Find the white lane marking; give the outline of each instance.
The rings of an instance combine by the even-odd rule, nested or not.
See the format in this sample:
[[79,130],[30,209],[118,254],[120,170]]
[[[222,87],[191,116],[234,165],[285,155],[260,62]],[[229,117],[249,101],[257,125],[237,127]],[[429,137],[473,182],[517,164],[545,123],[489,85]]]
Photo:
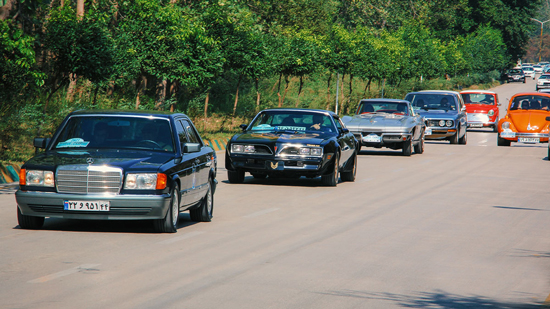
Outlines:
[[279,210],[279,208],[269,208],[271,209],[267,209],[252,213],[248,215],[244,216],[244,218],[250,218],[260,216],[269,213]]
[[486,144],[488,141],[488,139],[484,139],[486,140],[479,141],[478,144]]
[[28,283],[42,283],[56,279],[62,277],[75,273],[85,271],[91,270],[95,267],[99,266],[101,264],[85,264],[69,269],[52,274],[48,275],[32,280],[28,281]]
[[190,232],[186,234],[180,236],[169,238],[158,243],[160,244],[170,244],[183,240],[196,236],[197,236],[204,233],[205,232],[200,232],[196,231],[198,232]]

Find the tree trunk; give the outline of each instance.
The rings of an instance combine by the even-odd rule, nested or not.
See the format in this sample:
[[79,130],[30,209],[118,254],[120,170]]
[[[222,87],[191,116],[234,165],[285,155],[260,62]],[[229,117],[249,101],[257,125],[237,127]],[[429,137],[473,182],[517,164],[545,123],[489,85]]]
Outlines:
[[160,110],[164,102],[165,102],[167,85],[167,80],[162,80],[157,86],[157,101],[155,104],[155,108]]
[[[170,92],[169,97],[172,98],[172,97],[176,96],[177,92],[177,88],[178,84],[177,82],[172,82],[169,89]],[[175,108],[175,103],[171,103],[170,108],[170,112],[174,112]]]
[[280,92],[280,88],[282,76],[282,73],[281,73],[279,78],[278,85],[277,94],[279,103],[278,101],[278,107],[282,107],[282,104]]
[[326,110],[329,110],[330,106],[330,88],[331,88],[330,84],[332,76],[332,73],[329,72],[329,77],[327,83],[327,101]]
[[99,89],[99,85],[96,85],[94,92],[92,105],[95,106],[96,106],[97,98],[98,91]]
[[240,75],[238,81],[237,87],[235,100],[233,112],[233,117],[236,114],[236,110],[238,101],[239,89],[242,78],[242,75]]
[[368,88],[370,91],[370,86],[372,78],[369,78],[369,79],[365,87],[364,91],[363,98],[366,98],[366,92]]
[[260,109],[260,95],[258,82],[258,78],[256,78],[255,81],[255,86],[257,95],[256,104],[256,113],[258,113]]
[[342,74],[341,87],[341,92],[340,90],[341,96],[340,102],[341,102],[339,110],[341,111],[340,114],[344,112],[345,100],[344,90],[345,86],[345,74]]
[[297,108],[299,106],[301,93],[302,92],[303,82],[303,76],[300,76],[300,80],[299,89],[297,100],[295,107]]
[[76,88],[77,78],[78,78],[76,74],[74,73],[70,73],[69,76],[69,81],[70,81],[66,96],[66,100],[69,102],[73,102],[74,98],[74,93]]
[[207,90],[205,101],[204,114],[205,120],[205,122],[208,114],[207,111],[208,113],[208,109],[209,97],[211,88],[209,87]]
[[136,110],[139,109],[140,103],[140,99],[142,92],[143,89],[147,87],[147,78],[143,75],[139,77],[137,85],[136,107]]
[[77,5],[76,9],[77,19],[81,20],[84,15],[84,4],[85,0],[77,0]]
[[278,107],[282,107],[282,105],[283,105],[288,91],[289,85],[290,81],[289,83],[288,75],[286,76],[285,77],[285,91],[282,98],[281,103],[282,104]]
[[13,4],[15,3],[15,0],[8,0],[5,4],[5,5],[0,7],[0,20],[6,20],[10,15],[13,8]]

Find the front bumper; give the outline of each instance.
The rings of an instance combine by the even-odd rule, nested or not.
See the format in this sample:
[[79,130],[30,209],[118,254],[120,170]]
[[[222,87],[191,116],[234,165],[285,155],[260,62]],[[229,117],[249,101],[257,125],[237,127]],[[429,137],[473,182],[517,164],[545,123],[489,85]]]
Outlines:
[[536,88],[539,89],[546,89],[550,88],[550,83],[546,83],[541,85],[539,84],[537,84]]
[[519,142],[532,143],[532,141],[530,142],[520,140],[523,139],[530,138],[534,139],[538,139],[538,142],[548,142],[549,138],[549,134],[543,133],[530,133],[510,132],[499,132],[499,137],[510,141]]
[[[170,203],[170,194],[156,195],[114,195],[92,194],[85,195],[75,194],[64,194],[52,192],[23,191],[18,190],[15,194],[17,203],[23,215],[45,217],[50,217],[70,219],[113,220],[129,220],[160,219],[164,218],[169,207]],[[94,211],[64,210],[64,201],[110,201],[110,211]]]
[[307,176],[316,176],[324,174],[330,160],[328,156],[332,157],[333,154],[325,154],[321,157],[289,156],[269,156],[247,155],[241,155],[231,154],[230,159],[230,166],[233,170],[238,169],[243,170],[246,172],[262,174],[293,174]]
[[498,122],[497,116],[493,116],[494,118],[493,122],[488,115],[489,114],[480,113],[471,113],[473,114],[468,114],[468,128],[482,127],[495,126]]
[[[449,137],[451,137],[457,134],[457,129],[452,127],[445,128],[443,127],[428,127],[426,131],[428,133],[426,134],[425,135],[425,139],[438,140],[445,139]],[[427,134],[431,132],[431,134]]]
[[377,133],[379,132],[353,132],[354,135],[359,142],[363,146],[380,147],[390,145],[398,144],[411,139],[412,135],[411,133],[389,132]]

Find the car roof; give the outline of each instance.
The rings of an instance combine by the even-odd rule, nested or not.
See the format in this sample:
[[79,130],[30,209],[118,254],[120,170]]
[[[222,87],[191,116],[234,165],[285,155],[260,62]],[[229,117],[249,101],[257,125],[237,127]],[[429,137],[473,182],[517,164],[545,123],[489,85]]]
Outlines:
[[273,108],[271,109],[266,109],[261,111],[261,112],[272,111],[292,111],[297,112],[295,111],[302,112],[313,112],[318,113],[329,114],[333,116],[338,116],[337,114],[331,111],[324,110],[318,109],[295,108]]
[[512,98],[519,96],[527,96],[531,95],[536,96],[546,96],[550,98],[550,93],[536,92],[520,92],[522,93],[517,93],[512,96]]
[[455,91],[447,90],[423,90],[421,91],[411,92],[407,94],[417,94],[421,93],[425,94],[429,93],[436,94],[452,94],[459,95],[459,92]]
[[485,90],[463,90],[465,91],[461,91],[460,94],[476,93],[491,94],[497,94],[493,91]]
[[363,99],[359,102],[381,102],[396,103],[394,102],[403,103],[410,103],[409,101],[402,99],[398,99],[380,98],[373,98],[369,99]]
[[168,112],[164,111],[139,110],[114,110],[99,109],[95,110],[78,110],[68,114],[72,116],[77,115],[110,115],[133,116],[148,116],[164,118],[173,118],[177,116],[182,116],[187,117],[185,114]]

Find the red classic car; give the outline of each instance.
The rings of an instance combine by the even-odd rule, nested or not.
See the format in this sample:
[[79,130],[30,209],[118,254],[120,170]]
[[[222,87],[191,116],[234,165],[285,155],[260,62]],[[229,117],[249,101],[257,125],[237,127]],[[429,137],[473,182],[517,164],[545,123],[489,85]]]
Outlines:
[[498,96],[494,91],[478,90],[468,90],[460,92],[466,106],[468,128],[472,128],[493,127],[493,132],[497,132],[497,126],[499,119],[499,108],[500,104],[498,101]]
[[512,98],[511,97],[505,118],[501,119],[498,124],[498,135],[497,142],[498,146],[510,146],[511,142],[532,143],[548,142],[548,134],[550,121],[545,119],[550,115],[550,94],[535,92],[516,93]]

